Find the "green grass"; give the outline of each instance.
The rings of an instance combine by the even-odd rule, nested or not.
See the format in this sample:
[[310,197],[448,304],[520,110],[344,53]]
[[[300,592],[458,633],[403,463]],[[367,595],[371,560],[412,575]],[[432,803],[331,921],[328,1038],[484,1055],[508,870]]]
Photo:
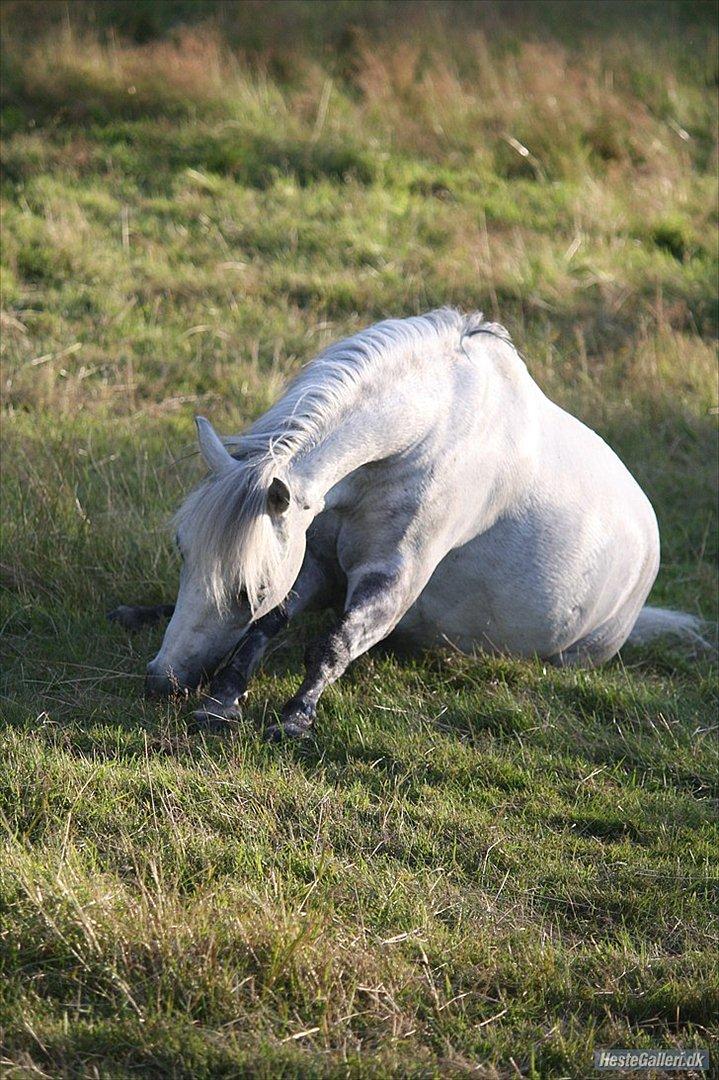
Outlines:
[[[8,5],[4,38],[2,220],[2,687],[0,733],[0,1071],[11,1077],[461,1076],[589,1077],[595,1046],[714,1046],[719,1002],[715,919],[717,878],[717,667],[664,647],[627,653],[598,671],[557,671],[532,662],[484,657],[362,658],[323,699],[314,745],[268,748],[258,733],[299,681],[303,648],[323,620],[301,623],[275,648],[254,684],[243,727],[227,737],[190,735],[187,706],[146,704],[141,695],[144,664],[159,646],[160,630],[129,637],[103,619],[116,603],[170,600],[178,570],[164,523],[200,470],[192,451],[194,412],[236,432],[275,398],[286,378],[328,342],[386,315],[409,314],[445,303],[483,310],[507,324],[538,382],[613,444],[653,499],[664,550],[653,601],[716,618],[716,237],[714,4],[577,5],[545,4],[546,26],[529,5],[408,5],[405,23],[382,5],[268,4],[263,7],[167,4]],[[181,26],[199,13],[214,25]]]

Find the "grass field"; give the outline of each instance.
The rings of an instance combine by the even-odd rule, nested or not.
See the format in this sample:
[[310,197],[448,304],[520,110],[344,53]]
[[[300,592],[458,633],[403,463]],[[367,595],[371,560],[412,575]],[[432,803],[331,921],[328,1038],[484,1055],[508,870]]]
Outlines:
[[413,661],[366,656],[324,698],[313,745],[266,747],[258,732],[296,684],[311,624],[298,625],[275,650],[254,684],[243,730],[221,737],[188,733],[189,708],[143,702],[142,675],[162,631],[128,637],[104,618],[119,603],[171,601],[178,568],[164,522],[201,470],[192,451],[194,412],[206,413],[222,432],[237,432],[275,398],[286,377],[330,341],[386,315],[411,314],[446,303],[484,311],[508,325],[536,380],[613,444],[652,498],[661,526],[664,558],[652,600],[716,619],[716,9],[714,3],[574,4],[3,4],[2,351],[2,720],[0,724],[0,1073],[17,1077],[590,1077],[595,1046],[716,1046],[719,1005],[717,950],[717,667],[664,647],[626,654],[596,672],[556,671],[536,662],[441,655]]

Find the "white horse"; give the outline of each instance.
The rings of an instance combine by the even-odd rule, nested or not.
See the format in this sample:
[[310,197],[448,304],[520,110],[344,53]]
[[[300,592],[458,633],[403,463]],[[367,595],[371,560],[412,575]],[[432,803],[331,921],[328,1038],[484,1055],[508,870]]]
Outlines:
[[[210,475],[188,498],[177,515],[177,543],[183,559],[178,598],[160,650],[146,671],[151,694],[195,687],[229,653],[196,717],[210,721],[236,719],[250,677],[271,637],[302,609],[332,606],[341,612],[332,630],[308,652],[306,679],[269,732],[270,737],[307,735],[322,691],[343,673],[351,661],[385,638],[420,650],[450,642],[463,651],[478,648],[570,664],[596,665],[608,659],[628,640],[641,643],[668,631],[700,644],[699,621],[689,615],[643,606],[659,568],[659,535],[653,508],[633,477],[600,437],[548,399],[534,382],[503,327],[446,308],[417,317],[384,321],[331,347],[306,367],[278,402],[243,435],[222,441],[205,418],[197,420],[200,447]],[[161,610],[121,608],[113,616],[128,625],[156,618]]]

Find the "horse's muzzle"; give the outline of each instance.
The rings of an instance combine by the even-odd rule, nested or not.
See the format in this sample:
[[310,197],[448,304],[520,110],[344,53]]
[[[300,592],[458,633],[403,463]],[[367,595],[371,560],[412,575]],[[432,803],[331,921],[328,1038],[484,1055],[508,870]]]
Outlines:
[[178,692],[179,687],[176,680],[168,678],[165,674],[153,672],[148,665],[145,680],[145,697],[149,699],[156,700],[167,698]]
[[149,663],[146,670],[145,685],[145,695],[147,699],[159,700],[187,694],[191,690],[196,689],[201,680],[199,674],[197,678],[178,677],[174,672],[170,673],[164,670],[158,670]]

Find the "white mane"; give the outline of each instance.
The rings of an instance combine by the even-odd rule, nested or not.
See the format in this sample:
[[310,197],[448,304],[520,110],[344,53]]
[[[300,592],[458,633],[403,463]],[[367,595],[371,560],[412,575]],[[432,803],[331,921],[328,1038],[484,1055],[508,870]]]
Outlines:
[[247,434],[223,439],[240,464],[236,470],[207,478],[185,501],[173,521],[186,534],[195,559],[202,565],[204,582],[211,597],[221,611],[244,589],[256,619],[282,601],[293,584],[284,580],[285,545],[267,510],[266,495],[273,476],[282,476],[290,460],[321,442],[324,435],[338,423],[343,411],[368,379],[396,380],[403,366],[411,363],[418,350],[437,345],[439,339],[458,347],[465,336],[484,331],[508,339],[507,331],[497,324],[487,323],[479,312],[465,316],[452,308],[442,308],[417,317],[385,320],[327,348],[296,377],[279,400],[251,426]]
[[276,464],[280,459],[291,458],[319,442],[337,414],[371,372],[381,367],[384,372],[410,359],[417,348],[436,344],[437,338],[450,337],[456,345],[465,336],[484,331],[508,337],[507,331],[497,324],[486,323],[480,311],[466,316],[451,308],[441,308],[419,316],[382,321],[330,346],[304,368],[277,402],[251,426],[246,434],[223,439],[227,446],[239,456],[270,455]]

